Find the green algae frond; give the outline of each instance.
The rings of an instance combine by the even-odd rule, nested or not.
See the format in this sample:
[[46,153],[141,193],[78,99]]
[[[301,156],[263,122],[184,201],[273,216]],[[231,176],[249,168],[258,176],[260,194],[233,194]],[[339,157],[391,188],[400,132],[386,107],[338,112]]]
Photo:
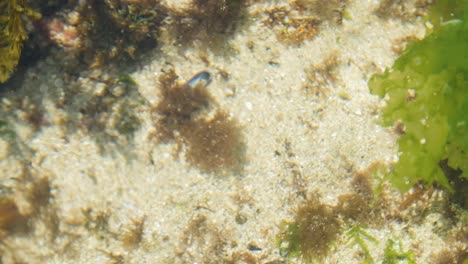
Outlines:
[[39,14],[35,12],[27,6],[24,0],[0,0],[0,83],[2,83],[9,79],[9,78],[14,71],[18,63],[21,53],[22,44],[27,38],[27,33],[24,26],[23,21],[21,16],[24,14],[33,18],[40,18]]
[[[398,138],[399,150],[399,159],[388,176],[389,180],[401,191],[406,191],[416,183],[421,180],[428,184],[435,183],[449,190],[454,189],[439,165],[441,161],[447,160],[448,165],[453,169],[461,171],[461,178],[468,179],[468,114],[468,40],[468,0],[462,1],[441,1],[433,7],[429,17],[434,29],[422,40],[412,43],[397,60],[391,69],[387,69],[383,74],[373,76],[369,82],[370,91],[387,101],[381,117],[381,123],[385,126],[390,126],[396,123],[400,125],[402,135]],[[445,20],[448,7],[454,7],[465,12],[453,12],[449,20]]]
[[377,243],[377,240],[372,236],[365,231],[362,227],[358,226],[354,226],[347,231],[346,232],[348,242],[353,245],[357,245],[361,250],[364,256],[363,264],[370,264],[375,263],[375,262],[367,246],[367,242],[373,243]]
[[414,254],[410,251],[403,252],[401,243],[397,243],[391,239],[390,238],[387,242],[384,254],[384,258],[382,264],[397,264],[401,263],[412,264],[416,264],[415,260],[414,259]]

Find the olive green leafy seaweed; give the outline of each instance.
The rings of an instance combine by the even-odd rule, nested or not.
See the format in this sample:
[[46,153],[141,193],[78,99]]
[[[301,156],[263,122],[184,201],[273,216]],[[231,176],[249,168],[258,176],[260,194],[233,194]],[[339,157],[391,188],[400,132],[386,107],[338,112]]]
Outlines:
[[14,71],[18,63],[20,56],[23,42],[27,39],[27,35],[22,18],[23,14],[31,18],[40,18],[40,14],[28,7],[24,0],[0,0],[0,83],[2,83],[9,79],[9,78]]

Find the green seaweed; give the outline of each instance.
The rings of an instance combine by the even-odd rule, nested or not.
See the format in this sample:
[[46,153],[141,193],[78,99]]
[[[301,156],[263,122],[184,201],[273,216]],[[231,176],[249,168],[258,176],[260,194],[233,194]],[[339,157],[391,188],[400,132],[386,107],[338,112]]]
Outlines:
[[367,246],[366,241],[368,242],[377,243],[377,240],[372,236],[367,233],[364,229],[359,226],[356,226],[351,228],[345,233],[348,237],[347,241],[353,244],[353,245],[357,245],[362,251],[364,255],[364,259],[363,264],[371,264],[375,263],[373,259]]
[[118,76],[118,78],[117,82],[124,85],[131,87],[136,87],[137,85],[136,81],[129,75],[124,73]]
[[37,19],[41,15],[28,7],[24,0],[0,0],[0,83],[7,81],[14,71],[18,63],[21,53],[23,42],[27,39],[27,35],[22,18],[23,13],[28,17]]
[[282,231],[278,239],[277,243],[279,247],[280,253],[281,256],[296,257],[300,255],[300,242],[298,224],[293,222],[282,222],[280,225],[280,230]]
[[403,252],[402,246],[401,243],[397,243],[391,239],[390,238],[387,242],[384,254],[384,258],[382,264],[396,264],[403,263],[412,264],[416,264],[415,260],[414,259],[414,254],[410,251]]
[[[440,167],[439,162],[446,159],[450,168],[463,171],[460,177],[468,179],[468,114],[468,74],[468,19],[468,0],[462,1],[440,1],[430,12],[429,19],[434,26],[432,31],[421,41],[411,43],[401,56],[397,60],[391,69],[387,69],[383,74],[374,75],[369,82],[370,92],[386,99],[386,105],[381,116],[381,125],[390,126],[396,123],[400,125],[402,134],[398,139],[399,149],[399,159],[390,172],[386,177],[401,191],[405,192],[421,179],[428,184],[436,183],[450,190],[454,189]],[[451,13],[450,20],[445,20],[447,11],[450,7],[465,11]]]

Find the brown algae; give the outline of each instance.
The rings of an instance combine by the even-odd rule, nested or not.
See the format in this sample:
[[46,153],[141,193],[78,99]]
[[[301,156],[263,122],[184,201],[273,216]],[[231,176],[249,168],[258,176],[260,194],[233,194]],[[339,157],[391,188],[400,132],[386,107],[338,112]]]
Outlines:
[[203,171],[213,172],[218,171],[238,171],[242,169],[244,158],[244,146],[241,128],[236,120],[229,115],[227,111],[220,108],[207,89],[207,85],[211,76],[206,72],[199,73],[186,83],[181,83],[177,81],[178,76],[172,68],[164,73],[159,79],[160,89],[162,100],[153,108],[156,120],[156,135],[157,141],[162,143],[173,142],[177,143],[179,152],[185,150],[186,161]]

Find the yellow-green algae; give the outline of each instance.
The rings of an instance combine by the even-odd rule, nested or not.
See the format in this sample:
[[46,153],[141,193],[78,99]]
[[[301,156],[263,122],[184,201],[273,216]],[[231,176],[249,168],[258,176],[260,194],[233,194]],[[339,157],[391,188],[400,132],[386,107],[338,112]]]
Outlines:
[[39,18],[40,14],[34,11],[27,6],[24,0],[0,0],[0,83],[2,83],[9,79],[9,78],[14,71],[18,63],[21,53],[22,44],[27,38],[27,33],[24,26],[23,21],[21,16],[24,14],[29,17],[35,18]]
[[399,150],[399,160],[393,167],[388,177],[395,186],[402,191],[406,191],[421,179],[428,184],[436,183],[452,191],[454,189],[439,165],[441,161],[446,160],[451,168],[461,171],[461,178],[468,179],[468,100],[468,0],[461,1],[439,1],[433,7],[430,13],[428,25],[433,27],[422,41],[412,42],[391,68],[386,70],[383,74],[374,75],[369,82],[369,86],[372,93],[386,99],[386,104],[381,117],[381,123],[385,126],[390,126],[399,122],[402,126],[402,135],[398,138]]

